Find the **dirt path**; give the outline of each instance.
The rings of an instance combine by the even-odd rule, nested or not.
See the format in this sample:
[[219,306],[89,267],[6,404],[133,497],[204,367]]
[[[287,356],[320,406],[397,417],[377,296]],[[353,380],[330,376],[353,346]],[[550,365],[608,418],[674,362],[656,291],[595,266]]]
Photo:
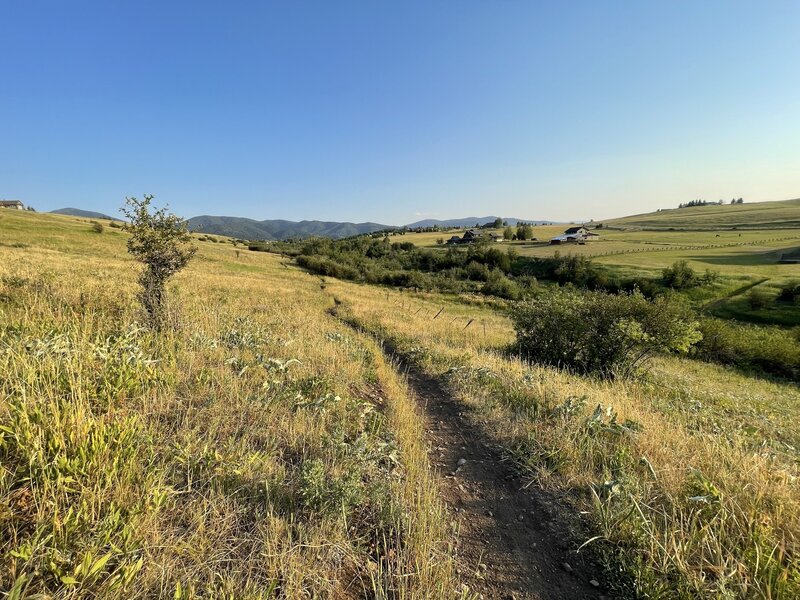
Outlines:
[[463,412],[464,408],[441,383],[408,363],[388,349],[387,353],[407,376],[409,384],[426,413],[432,464],[440,471],[443,498],[459,523],[458,560],[461,579],[472,591],[487,599],[603,599],[603,592],[594,580],[596,568],[574,552],[575,540],[563,516],[564,508],[542,491],[534,488],[524,489],[523,484],[502,460],[500,453],[482,429],[471,422]]

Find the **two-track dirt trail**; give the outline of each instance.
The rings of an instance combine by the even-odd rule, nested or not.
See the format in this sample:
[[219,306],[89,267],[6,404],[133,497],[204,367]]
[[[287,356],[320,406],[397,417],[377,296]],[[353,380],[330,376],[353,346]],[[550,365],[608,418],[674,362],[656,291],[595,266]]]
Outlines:
[[487,599],[603,599],[603,593],[595,580],[594,567],[574,552],[575,542],[564,514],[564,507],[540,489],[528,488],[501,459],[501,454],[486,433],[463,414],[464,408],[441,382],[405,361],[390,349],[385,349],[388,355],[406,376],[410,387],[425,411],[432,463],[440,472],[443,498],[459,523],[458,562],[461,578],[471,591]]

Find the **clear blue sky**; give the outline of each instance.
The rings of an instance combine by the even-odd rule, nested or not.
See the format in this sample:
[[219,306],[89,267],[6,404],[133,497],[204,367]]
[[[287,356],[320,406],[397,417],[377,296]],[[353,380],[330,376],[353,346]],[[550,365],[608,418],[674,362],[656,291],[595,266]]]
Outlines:
[[0,197],[20,199],[43,211],[68,206],[114,213],[126,196],[150,192],[180,215],[220,214],[265,218],[348,220],[401,224],[423,218],[499,215],[536,219],[596,219],[671,206],[694,198],[766,200],[800,197],[800,2],[645,2],[289,1],[273,2],[0,0]]

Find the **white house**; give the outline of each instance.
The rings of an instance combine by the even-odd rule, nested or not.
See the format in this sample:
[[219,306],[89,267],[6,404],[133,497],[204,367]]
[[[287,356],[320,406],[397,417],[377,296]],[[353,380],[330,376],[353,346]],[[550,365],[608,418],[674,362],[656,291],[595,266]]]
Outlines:
[[7,208],[20,210],[24,210],[24,205],[21,201],[17,200],[0,200],[0,208]]
[[577,243],[582,244],[588,241],[595,241],[599,240],[599,234],[594,233],[582,226],[575,226],[569,228],[562,234],[551,239],[549,244]]

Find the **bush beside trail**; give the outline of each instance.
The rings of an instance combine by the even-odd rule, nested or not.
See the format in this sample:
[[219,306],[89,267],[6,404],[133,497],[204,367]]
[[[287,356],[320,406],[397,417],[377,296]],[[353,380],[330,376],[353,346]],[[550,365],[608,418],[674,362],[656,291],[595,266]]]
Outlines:
[[583,374],[597,374],[604,377],[626,377],[635,373],[655,354],[661,352],[685,352],[701,338],[697,324],[682,306],[664,297],[649,301],[640,293],[612,295],[600,292],[583,292],[565,290],[538,296],[519,304],[511,313],[517,338],[517,348],[521,355],[531,361],[569,369]]
[[701,321],[699,327],[704,338],[693,349],[693,355],[707,361],[730,365],[745,369],[761,371],[768,374],[775,375],[796,381],[800,380],[800,327],[792,330],[735,323],[714,318],[708,318]]

